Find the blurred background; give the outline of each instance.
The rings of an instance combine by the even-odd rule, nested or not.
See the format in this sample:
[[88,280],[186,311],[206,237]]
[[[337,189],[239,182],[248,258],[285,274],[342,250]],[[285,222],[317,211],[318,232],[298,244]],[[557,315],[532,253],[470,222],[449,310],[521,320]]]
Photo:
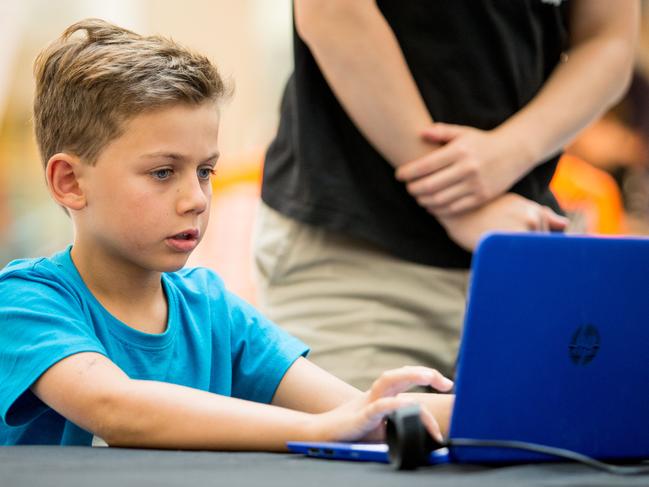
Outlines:
[[[66,246],[73,237],[69,220],[48,196],[31,126],[31,111],[33,87],[32,62],[37,53],[72,23],[86,17],[99,17],[143,34],[162,34],[208,55],[226,78],[231,78],[236,85],[235,97],[224,107],[220,143],[222,158],[215,182],[215,195],[210,226],[204,240],[191,258],[190,265],[205,265],[218,271],[232,290],[250,300],[255,301],[251,277],[251,233],[259,194],[260,168],[264,150],[274,135],[278,120],[281,91],[292,68],[291,0],[285,0],[70,0],[0,0],[0,268],[14,258],[48,255]],[[571,231],[606,234],[649,234],[649,38],[649,14],[643,1],[643,25],[635,75],[630,91],[620,103],[580,135],[562,160],[552,188],[571,218]]]

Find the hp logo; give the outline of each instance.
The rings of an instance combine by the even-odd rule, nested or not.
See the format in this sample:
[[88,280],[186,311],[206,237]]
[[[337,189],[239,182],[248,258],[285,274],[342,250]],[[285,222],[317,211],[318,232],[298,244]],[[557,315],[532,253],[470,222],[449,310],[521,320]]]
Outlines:
[[600,348],[600,335],[597,329],[594,325],[587,324],[578,327],[573,334],[569,347],[569,355],[573,363],[577,365],[586,365],[594,359]]

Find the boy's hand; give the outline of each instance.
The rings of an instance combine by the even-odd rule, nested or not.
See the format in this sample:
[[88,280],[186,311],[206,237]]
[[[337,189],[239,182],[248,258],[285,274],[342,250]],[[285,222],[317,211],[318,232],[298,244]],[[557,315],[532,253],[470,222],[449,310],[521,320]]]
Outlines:
[[[398,408],[418,402],[415,396],[398,396],[415,385],[424,386],[430,386],[440,391],[448,391],[453,385],[452,381],[444,377],[436,370],[424,367],[410,366],[384,372],[362,396],[328,412],[320,414],[315,417],[315,430],[314,437],[321,441],[352,441],[357,440],[376,441],[384,439],[384,417]],[[440,441],[442,437],[438,423],[432,415],[426,408],[422,408],[422,421],[431,435]]]

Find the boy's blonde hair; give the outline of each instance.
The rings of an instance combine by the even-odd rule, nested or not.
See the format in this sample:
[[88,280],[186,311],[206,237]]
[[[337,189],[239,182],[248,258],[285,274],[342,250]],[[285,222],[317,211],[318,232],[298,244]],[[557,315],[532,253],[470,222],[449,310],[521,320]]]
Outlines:
[[200,104],[205,101],[221,99],[229,93],[216,69],[207,58],[182,47],[169,39],[157,36],[142,36],[99,19],[85,19],[67,28],[60,37],[39,54],[34,63],[34,74],[36,81],[34,112],[35,133],[44,167],[51,156],[59,152],[67,152],[79,156],[85,163],[94,164],[99,153],[106,144],[120,135],[125,121],[144,111],[178,103]]

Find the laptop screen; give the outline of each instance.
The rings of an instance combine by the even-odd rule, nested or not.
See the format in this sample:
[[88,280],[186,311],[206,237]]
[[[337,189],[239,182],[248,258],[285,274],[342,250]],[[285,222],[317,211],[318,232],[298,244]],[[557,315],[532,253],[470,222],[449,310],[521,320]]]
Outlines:
[[[649,295],[649,239],[606,238],[532,234],[493,234],[483,240],[474,257],[469,296],[456,377],[456,400],[450,428],[450,438],[498,439],[524,441],[565,448],[603,459],[649,457]],[[540,454],[505,449],[458,447],[451,450],[453,460],[473,462],[540,460]]]

